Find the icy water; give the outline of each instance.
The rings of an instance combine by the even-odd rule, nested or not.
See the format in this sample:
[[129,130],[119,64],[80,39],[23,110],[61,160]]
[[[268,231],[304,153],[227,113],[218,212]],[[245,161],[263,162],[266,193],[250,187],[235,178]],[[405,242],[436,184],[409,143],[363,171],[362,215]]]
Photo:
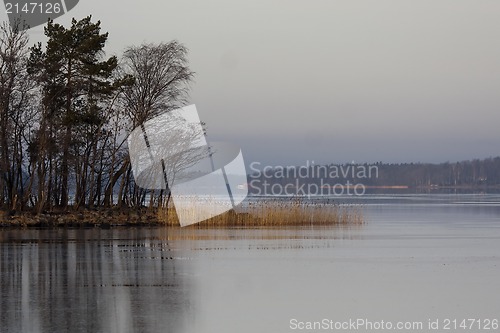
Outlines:
[[500,332],[497,322],[500,318],[500,195],[418,195],[395,196],[372,195],[350,202],[363,204],[366,225],[349,228],[318,228],[205,230],[150,228],[100,230],[0,230],[0,332],[145,332],[354,332],[397,331],[442,332]]

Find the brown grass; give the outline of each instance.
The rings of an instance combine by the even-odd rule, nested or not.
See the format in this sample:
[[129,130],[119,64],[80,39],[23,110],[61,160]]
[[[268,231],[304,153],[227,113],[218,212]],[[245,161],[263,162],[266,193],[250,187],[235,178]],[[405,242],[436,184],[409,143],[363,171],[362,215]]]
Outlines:
[[[364,223],[364,220],[361,207],[353,205],[343,205],[328,203],[317,203],[305,202],[302,200],[297,199],[295,200],[271,200],[251,202],[243,208],[237,208],[238,212],[232,209],[227,212],[194,225],[194,227],[236,227],[257,226],[261,227],[323,225],[360,225]],[[179,226],[179,221],[172,204],[169,209],[161,208],[158,211],[158,220],[162,221],[169,226]],[[193,211],[197,207],[193,205]]]

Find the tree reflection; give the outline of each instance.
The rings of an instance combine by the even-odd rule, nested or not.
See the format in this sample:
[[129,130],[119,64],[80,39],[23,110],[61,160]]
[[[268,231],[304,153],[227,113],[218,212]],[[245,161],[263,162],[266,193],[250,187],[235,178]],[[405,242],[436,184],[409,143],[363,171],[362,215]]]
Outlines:
[[180,332],[191,304],[188,284],[182,273],[185,268],[181,251],[171,247],[168,241],[157,238],[154,230],[54,230],[4,231],[0,244],[0,315],[2,332]]

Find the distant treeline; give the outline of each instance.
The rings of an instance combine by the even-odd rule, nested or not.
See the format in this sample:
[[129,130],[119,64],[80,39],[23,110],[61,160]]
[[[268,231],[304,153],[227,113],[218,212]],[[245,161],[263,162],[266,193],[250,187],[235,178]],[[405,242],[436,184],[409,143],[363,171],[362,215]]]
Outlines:
[[296,188],[302,184],[315,184],[321,187],[338,185],[347,186],[362,184],[369,187],[406,187],[411,188],[434,187],[500,187],[500,157],[479,159],[451,163],[451,162],[437,164],[425,163],[401,163],[397,164],[380,162],[372,164],[348,164],[310,165],[294,167],[269,167],[258,170],[254,169],[248,176],[248,181],[250,192],[259,193],[265,185],[269,188],[274,184],[279,184],[283,189],[287,186]]
[[374,179],[369,179],[373,182],[366,181],[366,185],[405,185],[410,187],[433,186],[447,187],[448,186],[463,186],[467,187],[496,186],[500,186],[500,156],[495,158],[477,159],[458,162],[447,162],[438,164],[422,163],[412,163],[390,164],[378,163],[379,177]]

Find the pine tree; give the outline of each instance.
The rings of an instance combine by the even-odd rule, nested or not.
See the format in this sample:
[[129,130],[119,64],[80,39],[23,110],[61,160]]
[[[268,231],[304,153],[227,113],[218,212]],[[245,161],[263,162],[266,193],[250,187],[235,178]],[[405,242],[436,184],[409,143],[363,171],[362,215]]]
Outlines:
[[[49,188],[51,193],[45,193],[45,197],[63,207],[68,206],[71,181],[77,190],[75,202],[82,201],[82,196],[85,196],[85,178],[77,183],[82,187],[79,192],[76,179],[87,166],[89,159],[78,155],[90,153],[87,148],[94,134],[93,130],[99,129],[106,117],[102,104],[115,90],[123,84],[123,80],[114,78],[114,73],[118,64],[117,58],[113,56],[103,60],[104,54],[103,49],[108,38],[108,33],[101,34],[100,20],[92,24],[91,15],[79,21],[73,19],[70,29],[49,20],[44,31],[49,40],[44,51],[40,43],[31,48],[30,67],[43,88],[43,114],[40,131],[41,147],[48,148],[50,141],[56,145],[54,156],[48,151],[43,152],[47,155],[40,160],[50,160],[49,166],[53,169],[38,177],[48,178],[48,184],[44,184],[43,188]],[[75,177],[71,178],[73,171]]]

